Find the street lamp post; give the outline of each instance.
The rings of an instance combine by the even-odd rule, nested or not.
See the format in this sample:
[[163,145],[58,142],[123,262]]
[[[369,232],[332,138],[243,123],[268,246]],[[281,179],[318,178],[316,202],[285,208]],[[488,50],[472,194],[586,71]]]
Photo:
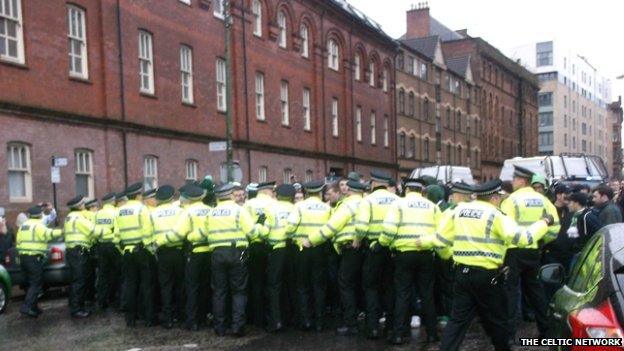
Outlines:
[[231,41],[232,31],[232,21],[230,0],[223,0],[224,14],[225,43],[226,77],[226,159],[227,179],[228,183],[233,181],[233,156],[232,133],[232,85],[231,81],[232,77],[232,45]]

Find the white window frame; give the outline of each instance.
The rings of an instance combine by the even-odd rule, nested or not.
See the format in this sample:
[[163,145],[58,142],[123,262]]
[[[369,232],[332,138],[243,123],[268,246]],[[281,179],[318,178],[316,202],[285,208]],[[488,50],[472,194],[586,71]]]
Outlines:
[[93,152],[89,150],[83,149],[77,149],[75,152],[75,169],[76,185],[79,176],[87,176],[87,194],[82,194],[87,198],[94,198],[95,190],[94,192]]
[[226,90],[227,70],[226,61],[221,58],[216,58],[216,80],[217,106],[217,110],[223,112],[227,111],[227,94]]
[[259,183],[266,182],[268,178],[268,167],[266,166],[261,166],[258,170],[258,181]]
[[[8,163],[7,174],[8,178],[7,181],[9,200],[9,202],[16,203],[32,202],[32,174],[31,169],[30,146],[23,143],[9,143],[7,146],[7,159]],[[11,188],[10,175],[12,172],[16,173],[18,172],[22,174],[24,187],[24,196],[11,196]]]
[[281,120],[283,126],[289,126],[289,86],[288,81],[282,80],[280,84],[280,102]]
[[[151,33],[143,30],[139,30],[139,68],[140,90],[143,93],[150,94],[154,94],[154,78],[153,55],[153,38]],[[144,86],[144,79],[147,79],[147,86]]]
[[389,147],[389,117],[386,115],[384,115],[383,126],[383,139],[384,147]]
[[331,113],[332,117],[331,115],[332,121],[331,119],[332,129],[332,136],[334,137],[338,137],[339,135],[339,128],[338,124],[339,116],[339,102],[337,98],[332,98]]
[[356,81],[360,81],[361,79],[361,55],[358,53],[357,52],[354,58],[354,77]]
[[301,51],[301,56],[305,58],[309,58],[309,30],[307,26],[308,25],[302,24],[300,28],[301,46],[302,44]]
[[327,43],[328,59],[328,68],[338,71],[340,67],[339,63],[340,57],[340,52],[338,44],[335,39],[329,39]]
[[158,158],[152,155],[144,156],[144,179],[143,181],[145,190],[154,189],[158,187]]
[[256,96],[255,103],[256,101],[256,116],[257,120],[263,121],[266,119],[265,112],[264,89],[264,74],[261,72],[256,72],[255,84]]
[[376,145],[376,115],[375,111],[372,111],[370,117],[370,135],[371,145]]
[[180,63],[181,85],[182,101],[186,103],[192,104],[194,102],[193,85],[193,53],[192,48],[186,45],[181,45],[180,50]]
[[[67,7],[68,41],[69,73],[70,76],[79,78],[88,79],[88,59],[87,44],[86,11],[83,9],[77,6],[69,4]],[[77,69],[75,65],[76,61],[80,61],[80,70]],[[77,52],[73,51],[76,49],[75,45],[78,45]]]
[[369,64],[369,84],[371,87],[375,87],[375,73],[376,75],[375,68],[375,63],[372,59],[371,62]]
[[279,30],[278,39],[278,43],[279,47],[286,49],[288,47],[287,42],[287,22],[286,15],[283,10],[279,10],[277,16],[277,22]]
[[[24,47],[23,26],[21,6],[21,0],[15,0],[15,2],[9,2],[4,4],[10,6],[3,6],[0,12],[0,18],[4,19],[3,29],[3,33],[8,33],[8,26],[11,22],[15,27],[15,35],[11,36],[4,34],[0,35],[0,40],[3,44],[5,52],[0,54],[0,60],[21,64],[25,63]],[[15,56],[10,56],[8,53],[9,42],[15,42]]]
[[303,88],[302,103],[303,112],[304,130],[306,131],[310,131],[311,129],[311,105],[310,101],[311,97],[311,90],[307,88]]
[[197,176],[198,170],[198,161],[193,159],[187,159],[185,162],[185,179],[188,181],[195,181],[199,178]]
[[356,109],[355,117],[356,135],[356,141],[361,142],[362,140],[362,110],[361,106],[357,106]]
[[283,183],[286,184],[291,184],[291,180],[290,180],[293,175],[293,172],[291,168],[285,168],[283,171]]
[[262,37],[262,3],[258,0],[253,0],[252,6],[253,20],[253,34],[258,37]]
[[227,0],[214,0],[212,1],[213,11],[213,15],[218,18],[223,20],[225,17],[225,1]]
[[305,175],[305,183],[313,181],[314,173],[312,170],[306,170]]

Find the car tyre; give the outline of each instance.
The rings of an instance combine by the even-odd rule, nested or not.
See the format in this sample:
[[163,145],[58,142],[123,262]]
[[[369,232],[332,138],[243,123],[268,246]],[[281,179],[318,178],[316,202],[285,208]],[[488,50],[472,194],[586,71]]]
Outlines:
[[0,314],[4,313],[7,307],[8,303],[8,289],[4,284],[0,284]]

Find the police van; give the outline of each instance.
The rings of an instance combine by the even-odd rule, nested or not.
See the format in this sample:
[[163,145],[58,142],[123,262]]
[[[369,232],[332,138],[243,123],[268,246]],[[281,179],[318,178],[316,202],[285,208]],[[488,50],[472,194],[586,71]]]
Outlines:
[[462,181],[468,184],[475,184],[475,182],[471,171],[469,167],[445,165],[441,165],[439,166],[434,166],[422,168],[416,168],[411,174],[410,178],[417,178],[425,176],[430,176],[437,179],[440,183],[445,184]]
[[574,154],[563,153],[557,156],[540,156],[524,158],[520,157],[506,160],[501,170],[500,179],[504,181],[509,181],[513,180],[514,165],[520,166],[529,169],[535,173],[544,175],[550,186],[556,182],[561,182],[571,184],[586,184],[592,187],[604,182],[608,181],[609,177],[607,169],[602,158],[596,155]]

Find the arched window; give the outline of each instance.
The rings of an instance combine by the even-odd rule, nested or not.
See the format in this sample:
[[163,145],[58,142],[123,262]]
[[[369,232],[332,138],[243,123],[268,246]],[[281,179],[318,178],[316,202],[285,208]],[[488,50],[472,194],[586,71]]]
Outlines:
[[407,114],[412,117],[414,116],[415,112],[415,96],[413,92],[410,92],[408,98],[408,110]]
[[361,79],[361,63],[362,59],[361,58],[361,54],[358,52],[357,52],[354,57],[354,76],[355,80],[360,81]]
[[262,5],[260,1],[258,0],[253,0],[252,6],[253,20],[253,34],[259,37],[262,37]]
[[339,46],[337,42],[333,39],[329,39],[327,44],[328,58],[328,67],[331,69],[338,71],[339,69],[339,63],[340,57]]
[[457,112],[456,110],[456,130],[460,132],[462,131],[461,113],[462,112],[458,110]]
[[186,180],[189,181],[193,181],[197,180],[198,166],[198,161],[192,159],[188,159],[185,163],[186,175]]
[[374,60],[371,60],[369,63],[369,84],[371,87],[375,87],[376,64],[375,64]]
[[398,101],[399,107],[398,105],[399,113],[401,114],[405,114],[405,91],[402,87],[399,91]]
[[278,45],[282,48],[287,48],[287,22],[285,13],[283,11],[279,11],[277,17],[277,21],[279,29]]
[[302,41],[301,46],[301,56],[305,58],[309,58],[309,32],[308,27],[304,24],[302,24],[300,28],[300,36]]
[[423,117],[422,115],[423,120],[429,120],[429,102],[428,98],[425,98],[423,104]]
[[401,158],[405,158],[406,155],[404,154],[406,153],[405,146],[405,133],[403,132],[402,131],[399,135],[399,146],[398,144],[399,150],[399,157]]
[[387,92],[389,83],[388,84],[389,69],[386,67],[384,67],[382,73],[382,90],[383,92]]
[[416,136],[412,135],[409,138],[409,146],[408,146],[406,154],[407,158],[411,159],[414,158],[415,154],[415,150],[416,146],[415,137]]
[[459,145],[457,147],[457,165],[460,165],[460,167],[463,163],[463,152],[462,147],[463,146]]
[[149,155],[144,157],[144,186],[145,190],[153,189],[158,187],[158,157],[151,155]]
[[423,146],[423,153],[424,159],[425,161],[429,161],[430,157],[430,142],[429,137],[427,137],[424,139]]

